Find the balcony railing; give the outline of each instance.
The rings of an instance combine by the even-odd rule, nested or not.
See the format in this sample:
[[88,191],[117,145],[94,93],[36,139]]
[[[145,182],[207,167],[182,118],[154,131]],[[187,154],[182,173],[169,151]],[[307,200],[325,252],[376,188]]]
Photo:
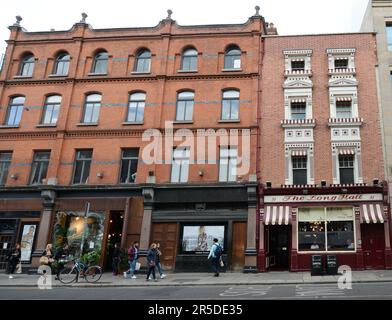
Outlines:
[[284,119],[286,120],[281,120],[281,125],[283,128],[290,127],[299,127],[297,126],[306,127],[315,127],[316,125],[316,120],[314,119]]

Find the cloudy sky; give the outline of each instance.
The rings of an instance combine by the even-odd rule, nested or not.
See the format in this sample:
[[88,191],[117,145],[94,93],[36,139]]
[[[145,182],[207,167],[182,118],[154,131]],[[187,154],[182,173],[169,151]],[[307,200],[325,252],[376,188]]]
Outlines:
[[6,43],[3,41],[9,38],[8,26],[14,23],[16,14],[23,17],[22,26],[29,31],[60,30],[69,30],[73,24],[81,19],[81,11],[88,14],[87,22],[95,28],[155,26],[159,21],[167,16],[167,9],[172,9],[173,13],[172,18],[182,25],[232,23],[244,23],[248,17],[254,14],[254,7],[258,4],[261,8],[260,13],[264,16],[267,22],[273,22],[278,29],[279,35],[318,33],[354,32],[359,30],[363,15],[369,0],[227,0],[112,0],[108,1],[96,0],[70,0],[66,1],[46,0],[2,0],[0,12],[0,54],[5,51]]

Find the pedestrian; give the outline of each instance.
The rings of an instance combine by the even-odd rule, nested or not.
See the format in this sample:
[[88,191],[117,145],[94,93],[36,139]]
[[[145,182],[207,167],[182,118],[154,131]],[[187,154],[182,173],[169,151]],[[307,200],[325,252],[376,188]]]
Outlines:
[[160,278],[163,279],[167,276],[163,273],[163,269],[161,264],[160,259],[162,255],[162,253],[160,248],[160,244],[159,241],[156,245],[157,255],[156,262],[156,266],[160,275]]
[[21,247],[19,243],[17,243],[14,248],[12,248],[8,255],[7,259],[8,261],[7,270],[7,274],[9,274],[9,278],[12,279],[13,279],[13,275],[15,271],[17,265],[19,264],[21,256]]
[[[135,274],[136,270],[136,265],[138,264],[139,254],[139,243],[138,241],[134,241],[132,245],[128,250],[128,257],[129,265],[130,267],[128,271],[129,271],[132,279],[136,279],[137,278]],[[124,277],[127,277],[127,271],[125,272],[124,273]]]
[[152,274],[154,281],[157,281],[156,277],[155,270],[157,259],[157,253],[156,244],[154,243],[153,242],[150,246],[150,248],[147,253],[147,267],[148,269],[146,281],[147,281],[151,280],[149,278],[151,274]]
[[52,266],[50,265],[54,262],[52,250],[52,244],[47,244],[47,245],[40,259],[40,263],[41,265],[45,265]]
[[54,259],[57,263],[57,273],[55,279],[55,280],[59,280],[60,272],[64,267],[64,265],[67,261],[67,257],[69,256],[69,247],[67,243],[65,241],[63,244],[56,252]]
[[121,252],[120,245],[121,244],[117,243],[114,245],[114,249],[112,255],[112,264],[113,276],[117,276],[118,275],[119,267],[121,260]]
[[219,276],[220,263],[222,252],[222,248],[219,243],[217,238],[214,238],[213,241],[214,242],[212,246],[211,247],[208,259],[212,259],[212,265],[214,273],[214,276],[217,277]]

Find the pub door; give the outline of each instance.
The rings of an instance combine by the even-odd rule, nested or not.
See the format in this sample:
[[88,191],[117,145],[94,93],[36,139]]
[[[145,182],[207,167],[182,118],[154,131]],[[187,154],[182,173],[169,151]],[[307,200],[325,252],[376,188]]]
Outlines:
[[364,256],[364,261],[365,269],[385,269],[385,244],[384,225],[380,223],[374,224],[362,224],[361,227],[362,247]]
[[274,270],[278,271],[289,270],[290,236],[290,226],[275,226],[271,225],[267,226],[268,230],[266,233],[266,238],[268,251],[267,258],[268,263],[267,265],[269,270]]

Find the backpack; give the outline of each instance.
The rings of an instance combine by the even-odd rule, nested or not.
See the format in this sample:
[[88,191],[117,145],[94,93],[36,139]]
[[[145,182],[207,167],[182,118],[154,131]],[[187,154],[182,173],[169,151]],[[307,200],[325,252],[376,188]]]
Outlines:
[[214,253],[216,258],[220,258],[222,256],[222,252],[223,252],[222,248],[219,244],[215,244],[216,248],[215,247],[215,251]]

